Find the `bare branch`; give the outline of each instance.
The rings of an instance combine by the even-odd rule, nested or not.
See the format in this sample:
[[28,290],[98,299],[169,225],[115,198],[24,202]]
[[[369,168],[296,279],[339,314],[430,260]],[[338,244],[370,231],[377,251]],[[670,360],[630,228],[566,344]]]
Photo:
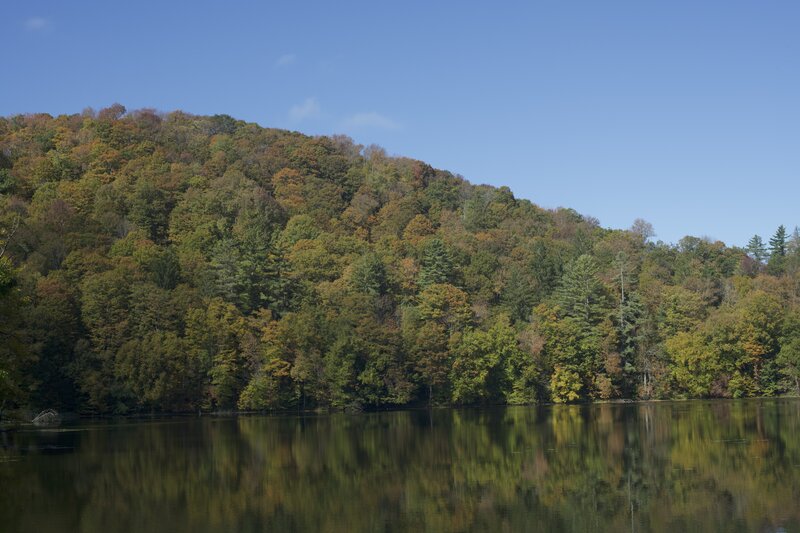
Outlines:
[[12,242],[14,235],[18,229],[20,224],[20,216],[18,213],[15,218],[11,229],[7,237],[0,247],[0,260],[5,255],[8,245]]

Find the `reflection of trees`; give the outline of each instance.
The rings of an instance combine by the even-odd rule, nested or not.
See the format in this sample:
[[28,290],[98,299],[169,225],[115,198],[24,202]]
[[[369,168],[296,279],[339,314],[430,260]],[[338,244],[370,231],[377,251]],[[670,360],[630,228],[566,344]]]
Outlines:
[[[252,417],[121,424],[63,433],[6,435],[1,460],[23,455],[20,461],[0,463],[0,529],[48,531],[228,531],[527,530],[566,531],[629,530],[633,524],[637,531],[790,529],[800,527],[800,510],[796,505],[800,491],[800,403],[772,400],[740,402],[699,402],[474,410],[443,410],[312,417]],[[75,448],[73,452],[55,455],[25,450],[53,444]]]

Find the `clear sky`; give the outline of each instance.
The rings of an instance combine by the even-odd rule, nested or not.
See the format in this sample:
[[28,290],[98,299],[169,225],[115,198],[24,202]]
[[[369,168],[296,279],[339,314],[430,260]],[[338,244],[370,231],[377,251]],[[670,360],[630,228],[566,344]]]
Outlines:
[[510,186],[516,195],[546,207],[566,206],[598,218],[605,227],[629,227],[637,216],[652,222],[658,238],[673,243],[686,234],[711,237],[742,246],[754,232],[767,238],[781,222],[792,229],[800,220],[800,2],[774,0],[564,1],[492,2],[367,2],[43,1],[7,2],[0,17],[0,48],[3,58],[0,79],[0,116],[27,112],[74,113],[119,102],[129,108],[181,109],[196,114],[224,113],[266,126],[287,128],[311,134],[346,133],[362,144],[379,144],[391,153],[420,159],[476,182]]

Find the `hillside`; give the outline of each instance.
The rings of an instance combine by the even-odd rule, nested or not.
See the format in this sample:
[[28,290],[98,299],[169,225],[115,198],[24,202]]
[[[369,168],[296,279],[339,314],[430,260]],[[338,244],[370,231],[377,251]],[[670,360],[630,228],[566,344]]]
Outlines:
[[112,108],[70,116],[29,115],[0,118],[0,408],[47,407],[91,413],[233,409],[358,408],[428,403],[447,404],[559,402],[620,398],[733,397],[796,393],[800,387],[800,236],[779,230],[766,247],[755,237],[747,251],[690,236],[676,244],[652,243],[649,225],[640,221],[630,230],[609,230],[570,209],[547,210],[514,196],[509,189],[477,185],[416,160],[388,156],[381,148],[357,146],[347,137],[309,137],[228,118]]

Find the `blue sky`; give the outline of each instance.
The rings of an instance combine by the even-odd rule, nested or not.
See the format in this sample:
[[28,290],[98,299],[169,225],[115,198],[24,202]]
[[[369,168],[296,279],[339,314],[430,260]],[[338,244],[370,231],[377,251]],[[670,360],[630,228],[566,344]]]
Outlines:
[[181,109],[196,114],[224,113],[266,126],[286,128],[313,134],[346,133],[362,144],[380,144],[390,153],[417,158],[460,174],[472,182],[510,186],[516,195],[546,207],[566,206],[598,218],[605,227],[628,227],[637,216],[652,222],[658,238],[672,243],[685,235],[707,236],[741,246],[755,232],[767,238],[781,222],[791,229],[800,222],[800,73],[800,3],[793,1],[535,1],[492,5],[488,2],[126,2],[30,1],[7,4],[0,22],[3,75],[0,84],[0,116],[27,112],[74,113],[119,102],[129,108]]

